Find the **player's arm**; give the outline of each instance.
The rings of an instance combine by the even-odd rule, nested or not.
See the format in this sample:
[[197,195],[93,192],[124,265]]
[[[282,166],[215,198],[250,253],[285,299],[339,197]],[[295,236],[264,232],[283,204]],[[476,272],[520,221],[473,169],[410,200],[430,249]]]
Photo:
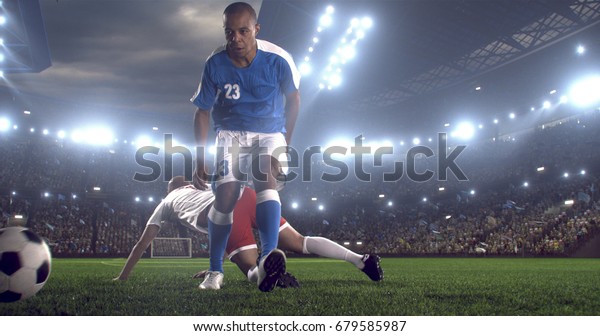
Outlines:
[[132,270],[135,266],[147,248],[157,235],[161,228],[157,225],[147,225],[139,240],[133,248],[119,276],[112,280],[127,280]]
[[286,95],[285,116],[286,114],[286,132],[285,139],[288,146],[290,145],[292,136],[296,123],[300,108],[300,94],[298,90],[296,90]]
[[207,140],[209,131],[210,121],[210,111],[198,108],[197,109],[194,118],[194,135],[197,147],[202,150],[198,154],[196,164],[196,168],[193,179],[194,186],[204,191],[207,187],[206,181],[208,180],[207,174],[205,166],[204,155],[206,151]]

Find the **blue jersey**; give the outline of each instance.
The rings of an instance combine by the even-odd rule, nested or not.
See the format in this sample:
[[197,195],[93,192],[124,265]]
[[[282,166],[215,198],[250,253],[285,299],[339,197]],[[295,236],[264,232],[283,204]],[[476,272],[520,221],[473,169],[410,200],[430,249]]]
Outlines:
[[198,108],[205,110],[212,110],[212,116],[216,132],[222,130],[245,131],[264,133],[285,133],[285,115],[284,96],[298,90],[300,77],[299,73],[291,57],[286,51],[272,43],[261,40],[257,40],[258,49],[255,58],[249,66],[244,68],[236,67],[229,58],[224,46],[217,49],[206,61],[199,88],[191,100]]

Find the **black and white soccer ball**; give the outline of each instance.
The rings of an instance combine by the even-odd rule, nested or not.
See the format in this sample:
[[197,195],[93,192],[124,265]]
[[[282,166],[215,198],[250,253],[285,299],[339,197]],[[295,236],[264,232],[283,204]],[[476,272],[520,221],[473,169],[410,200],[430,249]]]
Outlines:
[[43,287],[49,277],[51,269],[51,256],[49,248],[45,241],[39,236],[32,231],[22,227],[7,227],[0,230],[0,302],[13,302],[25,299],[34,295]]

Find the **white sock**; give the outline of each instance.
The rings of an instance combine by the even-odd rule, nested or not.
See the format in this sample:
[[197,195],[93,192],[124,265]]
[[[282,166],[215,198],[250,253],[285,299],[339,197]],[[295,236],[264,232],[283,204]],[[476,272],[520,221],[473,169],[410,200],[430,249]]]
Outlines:
[[362,260],[362,255],[355,253],[340,245],[328,239],[321,237],[311,237],[307,236],[304,240],[303,247],[303,253],[308,254],[310,253],[325,257],[347,261],[355,265],[357,268],[361,269],[365,266]]
[[249,281],[253,283],[257,283],[258,281],[258,267],[254,266],[247,272],[247,277]]

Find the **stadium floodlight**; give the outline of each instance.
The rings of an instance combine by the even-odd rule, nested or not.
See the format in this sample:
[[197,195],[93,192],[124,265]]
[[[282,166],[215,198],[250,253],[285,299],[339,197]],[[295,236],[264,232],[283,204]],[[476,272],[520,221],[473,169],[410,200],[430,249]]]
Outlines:
[[563,177],[568,178],[569,177],[569,173],[567,172],[566,171],[563,175]]
[[359,40],[364,38],[366,34],[365,34],[364,30],[360,29],[356,32],[356,36],[358,40],[359,38]]
[[35,128],[30,128],[30,133],[34,133],[35,132]]
[[358,18],[354,18],[352,19],[351,20],[351,27],[356,27],[360,25],[360,20]]
[[291,206],[293,209],[297,209],[299,205],[298,204],[297,202],[293,202],[291,205]]
[[314,49],[313,47],[309,47],[308,49],[309,53],[311,53],[315,50]]
[[0,131],[5,132],[3,131],[7,131],[10,127],[10,121],[6,118],[0,118]]
[[4,78],[4,72],[0,70],[0,78]]
[[539,172],[541,172],[545,170],[545,167],[541,166],[543,167],[538,167],[537,170]]
[[473,137],[475,133],[475,129],[473,125],[469,122],[461,122],[463,123],[458,124],[456,129],[453,133],[452,135],[461,139],[465,140],[469,140]]
[[427,202],[428,199],[425,197],[421,200],[424,202]]
[[140,202],[140,197],[136,197],[134,198],[135,202]]
[[552,90],[548,93],[552,95],[557,93],[557,90],[555,89]]
[[13,130],[18,130],[18,125],[14,124],[16,125],[13,125]]
[[564,205],[572,205],[574,204],[574,200],[566,200],[564,203]]
[[4,44],[4,39],[2,38],[0,38],[0,46],[3,46]]
[[333,14],[335,10],[335,8],[331,5],[330,5],[326,7],[326,13],[329,14]]
[[568,102],[568,97],[566,96],[561,96],[560,99],[560,103],[563,104],[564,104]]
[[48,198],[50,196],[49,192],[44,192],[44,197]]
[[331,26],[333,22],[333,18],[328,14],[324,14],[326,15],[321,16],[319,20],[320,27],[327,27]]
[[368,29],[372,27],[373,23],[372,19],[369,17],[364,17],[361,21],[361,26],[366,29]]
[[400,141],[400,145],[403,146],[405,145],[405,142],[404,141]]
[[31,111],[25,110],[23,113],[26,115],[31,115]]
[[313,37],[312,41],[314,42],[312,43],[316,43],[315,44],[319,42],[319,38],[317,37]]
[[581,170],[580,174],[583,175],[587,174],[586,173],[586,171],[585,170]]
[[483,124],[479,124],[478,127],[479,129],[483,129],[484,127],[484,125]]
[[209,154],[213,155],[216,154],[216,146],[212,145],[211,145],[208,150]]
[[447,220],[452,218],[452,216],[450,215],[446,215],[448,216],[445,216],[446,221]]
[[340,48],[339,52],[342,56],[343,59],[348,60],[352,59],[355,57],[356,53],[356,49],[351,45],[347,45],[342,48]]
[[392,201],[388,201],[387,205],[390,207],[393,206],[393,202]]
[[582,45],[578,45],[577,49],[576,50],[577,54],[582,55],[584,54],[586,50],[584,46]]
[[49,134],[49,130],[48,129],[44,129],[42,132],[43,135],[48,135]]
[[523,185],[524,187],[528,187],[529,185],[529,183],[528,182],[524,182]]
[[304,62],[300,64],[299,70],[301,74],[305,76],[310,74],[312,72],[312,68],[309,63],[305,62]]
[[2,53],[0,53],[0,62],[3,62],[5,58],[4,54]]
[[158,131],[159,129],[159,128],[155,126],[153,127],[152,128],[153,131]]
[[318,200],[317,197],[313,197],[312,196],[311,201],[317,201]]
[[589,107],[594,104],[600,102],[600,90],[597,88],[600,88],[600,76],[594,75],[584,79],[575,84],[571,89],[570,94],[571,99],[574,104],[579,107]]
[[473,190],[470,190],[470,195],[475,195],[476,191],[475,193],[475,190],[471,189]]
[[549,109],[551,106],[551,102],[549,101],[544,101],[543,104],[543,108],[545,109]]
[[0,25],[4,25],[6,22],[7,21],[5,16],[4,15],[0,15]]
[[414,138],[412,142],[414,146],[415,145],[419,145],[421,142],[421,141],[417,136],[416,138]]
[[441,191],[445,191],[445,187],[439,187],[438,190]]
[[385,194],[379,194],[379,196],[377,197],[381,198],[385,198]]
[[512,111],[509,115],[510,120],[511,119],[515,119],[516,118],[516,114],[513,112]]
[[66,132],[64,130],[60,130],[57,134],[57,137],[60,139],[64,139],[66,136]]
[[322,204],[318,206],[318,210],[323,211],[324,210],[324,206]]
[[494,119],[493,122],[494,124],[498,124],[499,122],[499,120],[498,119]]
[[149,197],[148,200],[150,202],[154,202],[154,198],[153,197]]
[[134,142],[136,143],[138,147],[152,146],[153,144],[153,142],[151,138],[147,136],[143,135],[139,137],[138,137],[136,141]]
[[101,191],[101,188],[97,186],[92,188],[94,189],[92,190],[97,191]]
[[72,194],[72,199],[77,199],[77,195],[76,194]]

